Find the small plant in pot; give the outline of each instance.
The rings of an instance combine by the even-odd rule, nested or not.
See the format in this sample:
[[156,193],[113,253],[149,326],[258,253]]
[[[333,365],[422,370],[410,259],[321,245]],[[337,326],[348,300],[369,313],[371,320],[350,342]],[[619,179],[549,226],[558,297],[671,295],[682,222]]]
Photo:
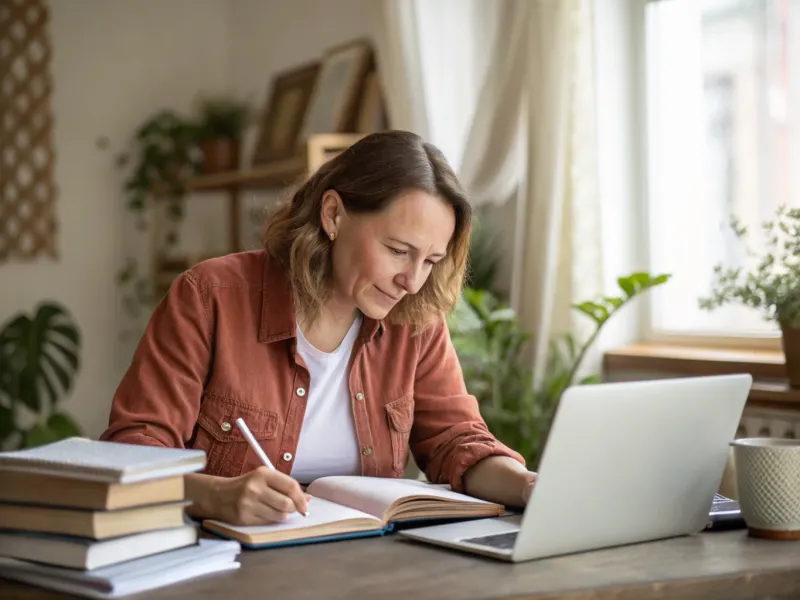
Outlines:
[[241,140],[244,132],[252,121],[253,113],[248,102],[226,97],[201,97],[197,104],[198,147],[202,156],[200,168],[203,173],[211,173],[235,169],[239,168]]
[[700,308],[712,310],[727,304],[735,303],[757,309],[765,319],[776,323],[781,330],[787,377],[792,387],[800,387],[800,209],[781,206],[776,210],[775,218],[762,224],[765,244],[763,252],[757,253],[747,246],[748,231],[735,216],[731,218],[730,226],[737,238],[744,243],[748,255],[755,264],[749,271],[741,267],[727,267],[719,264],[714,267],[712,294],[699,299]]

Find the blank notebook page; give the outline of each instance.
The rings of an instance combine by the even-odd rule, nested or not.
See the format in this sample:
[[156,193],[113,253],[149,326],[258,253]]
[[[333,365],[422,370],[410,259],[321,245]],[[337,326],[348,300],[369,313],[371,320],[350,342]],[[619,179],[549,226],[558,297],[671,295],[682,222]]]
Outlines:
[[[251,535],[255,535],[272,532],[313,527],[335,522],[351,519],[375,519],[371,515],[312,496],[308,504],[309,516],[304,517],[298,513],[290,514],[284,522],[260,526],[236,526],[224,523],[227,528]],[[376,528],[381,527],[383,522],[376,520]],[[209,524],[214,522],[224,524],[218,521],[208,520]]]

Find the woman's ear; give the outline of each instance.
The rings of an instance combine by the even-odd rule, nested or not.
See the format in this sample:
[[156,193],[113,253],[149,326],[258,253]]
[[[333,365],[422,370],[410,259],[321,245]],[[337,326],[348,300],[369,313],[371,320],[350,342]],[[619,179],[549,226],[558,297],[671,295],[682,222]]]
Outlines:
[[345,211],[340,195],[334,190],[326,190],[322,195],[320,219],[322,227],[326,235],[337,234]]

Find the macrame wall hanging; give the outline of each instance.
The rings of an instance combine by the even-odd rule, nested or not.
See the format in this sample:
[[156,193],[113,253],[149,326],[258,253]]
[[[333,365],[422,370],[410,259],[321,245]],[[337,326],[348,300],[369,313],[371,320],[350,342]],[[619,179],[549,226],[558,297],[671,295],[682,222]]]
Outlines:
[[57,190],[53,180],[54,154],[53,150],[51,102],[52,82],[50,66],[52,52],[48,29],[49,14],[44,0],[0,0],[0,263],[12,258],[33,259],[41,257],[58,258],[56,207]]

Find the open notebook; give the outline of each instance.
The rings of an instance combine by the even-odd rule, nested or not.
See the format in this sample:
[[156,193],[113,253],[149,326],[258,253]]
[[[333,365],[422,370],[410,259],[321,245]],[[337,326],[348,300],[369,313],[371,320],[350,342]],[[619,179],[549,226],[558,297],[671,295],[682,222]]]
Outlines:
[[309,504],[309,516],[305,517],[297,513],[291,515],[282,523],[259,526],[238,526],[214,520],[203,520],[203,528],[218,535],[238,540],[244,547],[259,548],[325,541],[347,538],[380,535],[392,530],[397,524],[420,520],[472,518],[498,516],[505,512],[504,506],[454,492],[444,485],[435,485],[413,480],[351,476],[334,476],[317,479],[306,490],[312,497]]

